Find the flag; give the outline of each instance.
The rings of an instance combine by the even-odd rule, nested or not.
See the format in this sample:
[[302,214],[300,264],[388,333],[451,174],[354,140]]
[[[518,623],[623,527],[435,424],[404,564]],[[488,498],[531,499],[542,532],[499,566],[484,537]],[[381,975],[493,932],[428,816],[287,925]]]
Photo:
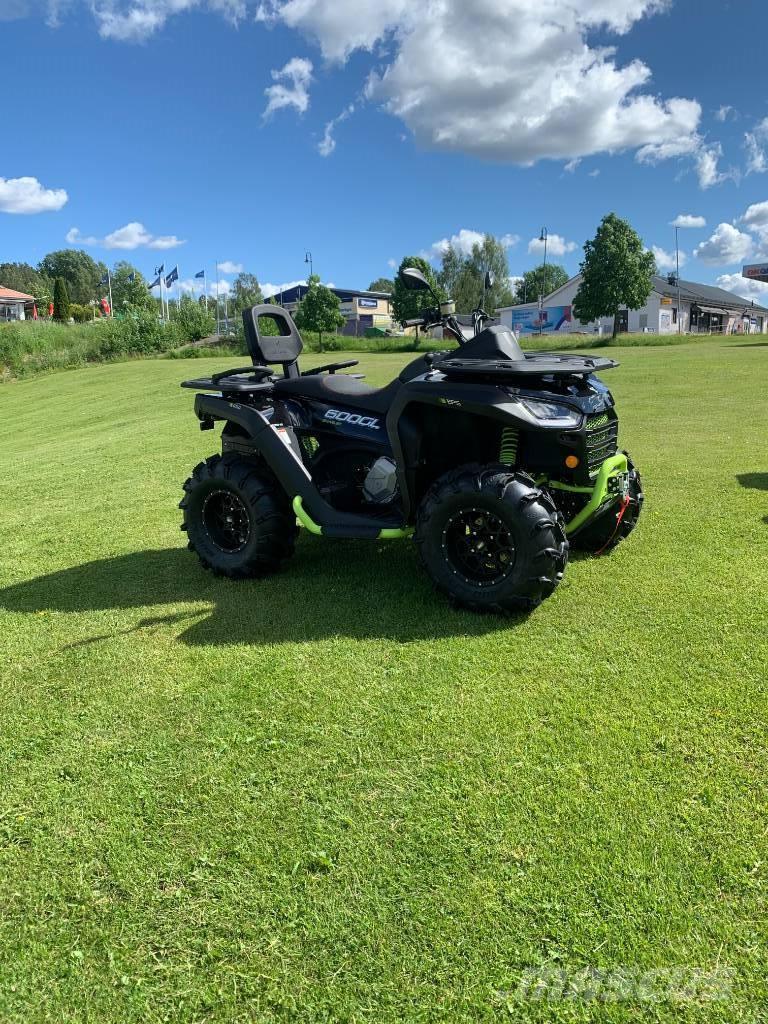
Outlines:
[[147,285],[150,290],[155,287],[159,287],[161,279],[159,275],[158,275],[154,281]]
[[178,266],[176,266],[169,273],[165,278],[165,282],[166,288],[170,288],[173,283],[179,279],[178,270]]
[[131,272],[128,276],[127,281],[132,284],[135,283],[136,276],[135,272]]
[[195,279],[205,278],[205,270],[201,270],[201,271],[195,274]]
[[162,264],[158,267],[156,267],[154,271],[155,275],[162,275],[164,272],[164,264]]
[[99,286],[104,286],[108,285],[109,281],[109,277],[107,272],[102,277],[99,283]]

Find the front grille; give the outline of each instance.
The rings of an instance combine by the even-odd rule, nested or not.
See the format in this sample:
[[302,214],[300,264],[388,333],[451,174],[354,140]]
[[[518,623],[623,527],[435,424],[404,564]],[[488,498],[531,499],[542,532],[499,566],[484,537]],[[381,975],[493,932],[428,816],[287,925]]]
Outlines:
[[607,425],[609,422],[609,417],[607,413],[601,413],[588,417],[586,425],[587,425],[587,429],[592,430]]
[[590,417],[587,421],[587,464],[590,473],[596,472],[605,460],[616,453],[617,449],[618,429],[618,419],[610,420],[606,414]]

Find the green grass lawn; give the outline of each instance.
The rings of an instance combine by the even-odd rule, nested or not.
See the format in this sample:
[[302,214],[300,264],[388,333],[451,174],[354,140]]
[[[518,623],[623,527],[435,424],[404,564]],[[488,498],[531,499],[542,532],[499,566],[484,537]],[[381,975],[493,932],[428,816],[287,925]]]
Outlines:
[[[180,378],[200,374],[200,361],[151,361],[101,365],[1,387],[3,496],[0,512],[0,1022],[69,1024],[466,1021],[762,1021],[766,1020],[766,717],[768,514],[768,351],[765,342],[711,341],[671,347],[615,349],[622,366],[608,375],[622,418],[622,437],[644,474],[647,503],[638,531],[609,558],[573,560],[557,593],[528,618],[505,620],[454,611],[432,592],[408,542],[334,542],[303,535],[288,570],[273,579],[237,584],[205,575],[178,531],[181,484],[195,463],[218,447],[215,433],[200,433]],[[731,998],[719,1001],[543,1001],[515,996],[525,970],[606,968],[732,970]],[[365,355],[363,366],[373,382],[387,382],[407,355]]]

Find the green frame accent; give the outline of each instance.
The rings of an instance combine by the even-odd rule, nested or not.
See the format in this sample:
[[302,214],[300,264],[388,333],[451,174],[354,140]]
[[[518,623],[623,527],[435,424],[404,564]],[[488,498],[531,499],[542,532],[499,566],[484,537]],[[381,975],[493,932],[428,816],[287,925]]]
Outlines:
[[[571,534],[581,527],[604,503],[608,495],[608,485],[611,478],[628,472],[627,456],[621,452],[605,460],[599,470],[588,502],[566,526],[566,534]],[[553,483],[549,486],[560,486],[564,489],[571,490],[581,490],[589,492],[590,488],[578,488]]]
[[318,536],[322,535],[322,527],[313,521],[304,509],[301,497],[298,495],[294,497],[292,504],[293,510],[300,525],[311,533]]
[[[294,512],[300,525],[314,535],[323,536],[323,530],[321,526],[313,521],[304,508],[301,496],[298,495],[293,498],[292,507]],[[405,527],[401,528],[382,528],[375,539],[400,539],[407,538],[413,535],[414,531],[414,527]]]

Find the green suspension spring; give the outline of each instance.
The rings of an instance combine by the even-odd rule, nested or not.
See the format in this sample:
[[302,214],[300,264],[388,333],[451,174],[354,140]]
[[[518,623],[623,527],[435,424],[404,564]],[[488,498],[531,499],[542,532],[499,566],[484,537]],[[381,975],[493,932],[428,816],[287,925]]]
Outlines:
[[502,464],[509,465],[514,465],[517,459],[518,447],[518,430],[513,427],[506,427],[502,429],[499,460]]

